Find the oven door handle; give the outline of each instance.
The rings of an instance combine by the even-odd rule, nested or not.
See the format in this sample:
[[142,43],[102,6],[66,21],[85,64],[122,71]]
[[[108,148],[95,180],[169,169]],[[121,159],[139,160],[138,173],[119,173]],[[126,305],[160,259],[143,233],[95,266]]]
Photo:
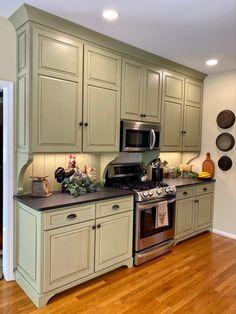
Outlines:
[[[161,203],[161,202],[166,200],[161,200],[157,202],[152,202],[151,199],[149,203],[142,204],[138,204],[138,208],[139,210],[143,210],[147,209],[151,207],[155,207],[159,204],[157,203]],[[176,200],[176,198],[172,198],[168,200],[167,199],[167,204],[170,204],[175,202]]]
[[154,129],[151,129],[150,132],[150,141],[149,146],[150,150],[154,150],[153,149],[155,145],[156,139],[156,137]]

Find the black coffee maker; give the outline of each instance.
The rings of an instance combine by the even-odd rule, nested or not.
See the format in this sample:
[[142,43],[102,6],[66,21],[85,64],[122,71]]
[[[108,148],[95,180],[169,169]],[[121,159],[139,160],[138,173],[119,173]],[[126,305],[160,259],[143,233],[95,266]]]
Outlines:
[[160,158],[159,158],[152,160],[150,163],[150,164],[152,168],[152,181],[162,182],[163,180],[163,166],[162,168]]

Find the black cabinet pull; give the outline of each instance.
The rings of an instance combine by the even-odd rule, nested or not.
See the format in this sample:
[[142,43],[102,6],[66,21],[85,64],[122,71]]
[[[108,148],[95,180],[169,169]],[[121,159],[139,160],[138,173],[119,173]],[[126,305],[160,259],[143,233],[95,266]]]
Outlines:
[[76,218],[78,216],[75,214],[69,214],[67,217],[68,220],[71,220]]
[[139,115],[142,117],[144,117],[144,115],[142,114]]
[[146,117],[146,114],[143,114],[143,117]]
[[96,227],[94,224],[92,227],[93,231]]
[[85,124],[84,122],[84,126],[88,126],[88,125],[87,121]]
[[182,134],[186,134],[186,131],[181,131]]
[[112,209],[116,210],[119,209],[119,205],[114,205],[113,204]]
[[189,193],[185,191],[184,190],[183,195],[187,195]]
[[83,122],[79,122],[79,126],[83,126]]
[[207,191],[208,189],[207,188],[203,188],[203,191]]
[[196,200],[193,202],[198,203],[199,203],[199,200]]
[[97,228],[101,228],[101,224],[99,224],[98,223]]

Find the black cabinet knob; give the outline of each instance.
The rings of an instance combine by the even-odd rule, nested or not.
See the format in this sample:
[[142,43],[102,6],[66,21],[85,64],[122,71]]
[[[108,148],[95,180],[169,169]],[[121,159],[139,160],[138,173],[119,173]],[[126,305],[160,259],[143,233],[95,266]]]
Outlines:
[[88,125],[87,121],[85,124],[84,122],[84,126],[88,126]]

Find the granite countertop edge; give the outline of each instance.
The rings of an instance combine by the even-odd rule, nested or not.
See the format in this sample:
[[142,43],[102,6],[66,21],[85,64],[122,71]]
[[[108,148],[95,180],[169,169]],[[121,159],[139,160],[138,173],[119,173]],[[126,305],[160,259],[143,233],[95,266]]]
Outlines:
[[107,187],[102,190],[95,192],[85,194],[78,197],[75,197],[69,193],[57,192],[53,192],[51,196],[45,197],[35,197],[29,194],[27,195],[15,195],[14,198],[17,201],[37,211],[43,211],[47,210],[73,206],[87,204],[85,203],[97,202],[110,199],[134,195],[134,192],[127,190],[122,190],[115,188],[109,188]]

